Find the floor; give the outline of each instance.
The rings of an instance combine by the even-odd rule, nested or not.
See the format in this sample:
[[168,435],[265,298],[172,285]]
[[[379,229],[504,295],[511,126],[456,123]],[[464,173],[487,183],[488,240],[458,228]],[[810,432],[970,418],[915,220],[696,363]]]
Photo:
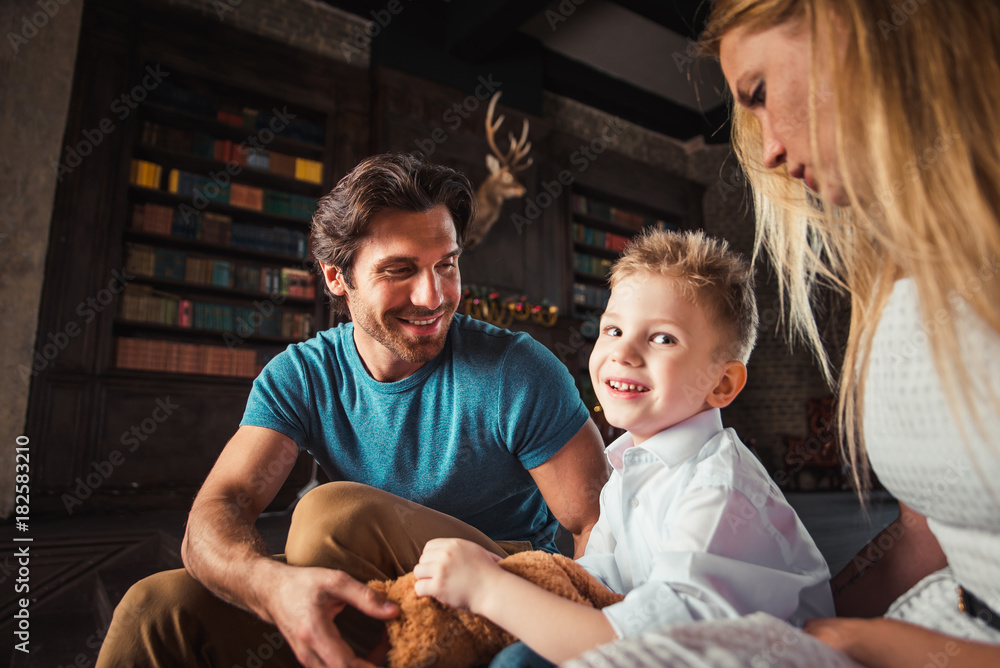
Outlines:
[[[4,551],[0,570],[0,664],[10,657],[10,668],[83,668],[93,666],[115,605],[132,583],[154,572],[180,566],[179,548],[186,518],[182,512],[151,512],[138,514],[107,514],[34,521],[31,532],[32,543],[14,541],[18,534],[11,523],[0,524],[0,544],[14,546]],[[840,492],[790,494],[789,498],[836,574],[866,542],[895,517],[896,507],[889,497],[873,495],[866,517],[853,494]],[[30,555],[28,582],[30,590],[28,654],[15,649],[16,614],[20,609],[14,587],[23,579],[15,552],[26,546]],[[260,519],[258,526],[272,552],[282,552],[287,529],[288,514],[281,514]]]

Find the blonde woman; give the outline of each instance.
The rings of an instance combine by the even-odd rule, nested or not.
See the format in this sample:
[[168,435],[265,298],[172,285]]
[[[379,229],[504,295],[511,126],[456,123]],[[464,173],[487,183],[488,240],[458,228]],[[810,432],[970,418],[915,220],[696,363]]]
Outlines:
[[[1000,175],[1000,8],[994,0],[721,0],[715,3],[702,43],[719,58],[733,97],[733,145],[751,185],[761,247],[777,267],[790,312],[791,331],[811,345],[824,366],[828,364],[809,299],[815,286],[825,282],[851,295],[851,334],[839,380],[841,434],[857,481],[863,485],[870,465],[900,503],[900,517],[833,581],[839,618],[807,622],[808,636],[792,634],[748,657],[752,665],[805,665],[802,652],[816,637],[864,666],[1000,666]],[[614,657],[652,656],[657,664],[669,655],[672,665],[691,665],[677,656],[687,630],[669,632],[586,659],[581,665],[619,665]],[[720,644],[738,644],[735,637],[716,632]]]

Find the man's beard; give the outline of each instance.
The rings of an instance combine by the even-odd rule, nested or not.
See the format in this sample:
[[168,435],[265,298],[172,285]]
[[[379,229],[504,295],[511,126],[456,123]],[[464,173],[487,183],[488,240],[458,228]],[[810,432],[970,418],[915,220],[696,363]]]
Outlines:
[[[355,306],[361,306],[352,313],[353,322],[373,339],[389,350],[398,357],[409,363],[425,363],[435,358],[443,349],[454,313],[457,307],[456,303],[446,303],[434,311],[385,313],[380,319],[366,304],[355,302]],[[404,332],[398,318],[413,320],[429,319],[443,314],[444,318],[439,332],[432,336],[412,336]]]

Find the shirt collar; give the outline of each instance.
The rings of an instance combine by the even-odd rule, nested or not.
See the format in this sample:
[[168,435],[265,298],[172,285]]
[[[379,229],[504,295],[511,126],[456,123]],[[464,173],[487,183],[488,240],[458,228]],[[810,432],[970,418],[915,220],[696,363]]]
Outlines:
[[[723,428],[720,408],[710,408],[654,435],[638,446],[656,456],[668,467],[674,467],[693,456]],[[627,432],[607,447],[605,453],[613,467],[620,472],[625,451],[634,446],[633,437]]]

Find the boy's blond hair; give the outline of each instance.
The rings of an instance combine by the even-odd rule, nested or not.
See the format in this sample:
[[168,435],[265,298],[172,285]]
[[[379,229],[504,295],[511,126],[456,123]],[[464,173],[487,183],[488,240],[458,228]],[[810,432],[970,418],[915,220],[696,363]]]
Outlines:
[[718,357],[747,363],[756,342],[759,318],[757,309],[752,269],[744,258],[730,249],[726,241],[707,236],[701,230],[681,232],[648,229],[628,243],[621,258],[613,266],[610,277],[612,290],[623,279],[641,272],[649,272],[674,279],[684,297],[705,310],[710,322],[721,328],[723,336],[722,347],[715,353]]

